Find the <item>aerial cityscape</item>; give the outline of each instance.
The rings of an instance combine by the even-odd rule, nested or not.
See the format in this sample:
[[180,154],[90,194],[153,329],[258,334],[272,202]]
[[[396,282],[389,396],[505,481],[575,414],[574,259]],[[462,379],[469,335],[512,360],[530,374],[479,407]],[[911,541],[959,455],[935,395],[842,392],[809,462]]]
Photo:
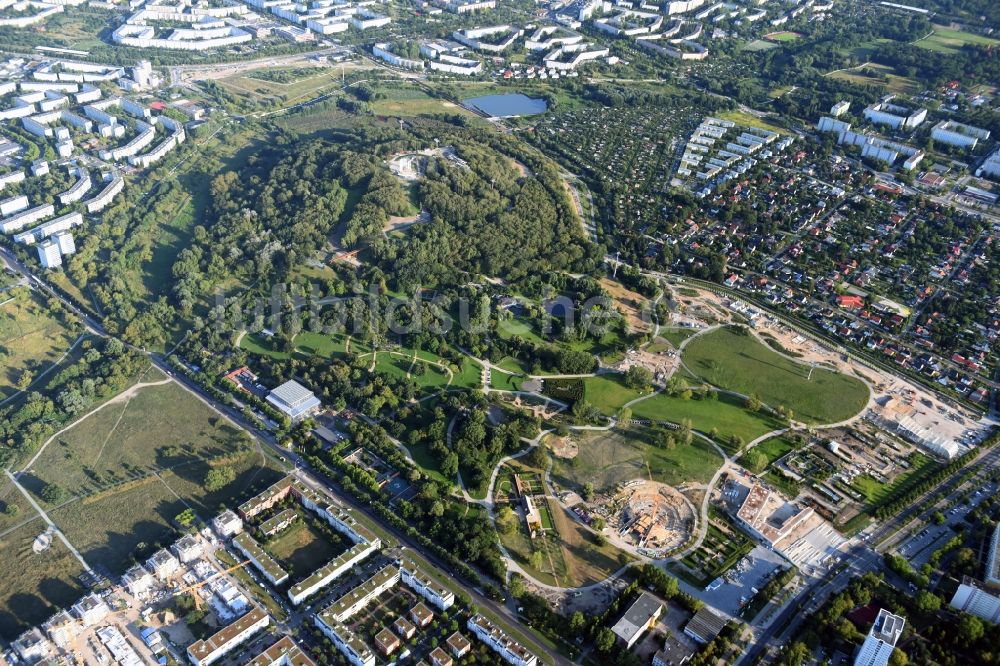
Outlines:
[[0,666],[471,666],[1000,666],[1000,3],[989,0],[163,0],[0,0]]

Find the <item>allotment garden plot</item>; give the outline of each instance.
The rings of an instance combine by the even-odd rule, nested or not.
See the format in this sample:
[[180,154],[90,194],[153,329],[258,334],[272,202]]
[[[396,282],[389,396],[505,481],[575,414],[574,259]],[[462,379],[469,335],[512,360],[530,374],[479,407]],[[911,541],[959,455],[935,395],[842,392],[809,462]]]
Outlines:
[[616,231],[630,226],[638,228],[659,224],[663,218],[663,210],[669,203],[667,192],[680,136],[689,131],[691,122],[696,118],[694,107],[683,107],[671,109],[653,108],[635,108],[626,106],[613,108],[585,108],[547,115],[537,123],[532,139],[544,150],[583,175],[605,181],[605,188],[614,193],[600,204],[608,207],[603,213],[607,219],[614,222]]

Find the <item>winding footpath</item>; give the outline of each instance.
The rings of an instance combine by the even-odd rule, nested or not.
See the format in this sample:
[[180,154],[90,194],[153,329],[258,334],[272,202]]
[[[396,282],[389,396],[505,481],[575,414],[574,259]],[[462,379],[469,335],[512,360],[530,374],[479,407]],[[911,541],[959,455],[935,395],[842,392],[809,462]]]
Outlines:
[[[695,531],[681,548],[665,558],[655,559],[632,552],[639,562],[651,563],[661,567],[680,560],[701,547],[707,537],[711,498],[722,477],[729,474],[741,475],[744,470],[713,438],[696,431],[692,434],[713,447],[722,459],[722,463],[704,488],[704,495],[697,509],[698,519]],[[621,577],[623,573],[636,563],[626,564],[602,581],[578,587],[566,587],[548,584],[537,579],[520,566],[501,543],[500,547],[508,568],[508,574],[518,573],[531,585],[543,591],[575,595],[606,589]],[[472,498],[458,474],[459,487],[465,501],[485,507],[492,523],[496,523],[495,508],[493,500],[497,478],[502,467],[512,460],[522,457],[540,444],[553,430],[545,430],[531,440],[524,440],[529,445],[520,451],[502,458],[493,469],[484,499]],[[852,417],[837,422],[825,424],[810,424],[794,422],[785,427],[774,429],[755,438],[743,447],[741,454],[774,437],[791,432],[840,428],[857,422],[871,406],[874,400],[874,390],[866,377],[858,377],[868,389],[869,397],[865,407]],[[536,392],[495,389],[490,386],[490,377],[493,370],[506,375],[520,374],[474,356],[466,350],[461,350],[482,366],[483,391],[529,396],[546,404],[557,403],[561,412],[567,405]],[[700,377],[683,363],[682,352],[692,340],[722,328],[725,324],[716,324],[700,329],[678,345],[678,368],[683,368],[694,378]],[[528,379],[584,378],[608,374],[618,374],[614,369],[600,367],[595,373],[564,375],[521,375]],[[551,477],[548,469],[542,478],[547,496],[554,498],[560,509],[567,512],[574,520],[579,521],[569,508],[550,490]],[[610,431],[618,425],[618,419],[612,415],[604,426],[569,426],[573,431]],[[651,392],[633,399],[622,405],[624,409],[659,395],[667,388],[662,384]],[[756,340],[781,357],[798,364],[802,361],[773,348],[755,331],[749,329]],[[747,395],[713,386],[713,390],[746,399]],[[678,579],[681,588],[690,593],[698,593],[695,588]],[[661,325],[656,320],[650,344],[660,333]],[[456,419],[452,419],[448,429],[448,439],[450,444]],[[661,291],[655,302],[665,297],[665,291]],[[766,409],[774,413],[774,409],[764,404]],[[584,526],[590,533],[595,531],[588,526]]]

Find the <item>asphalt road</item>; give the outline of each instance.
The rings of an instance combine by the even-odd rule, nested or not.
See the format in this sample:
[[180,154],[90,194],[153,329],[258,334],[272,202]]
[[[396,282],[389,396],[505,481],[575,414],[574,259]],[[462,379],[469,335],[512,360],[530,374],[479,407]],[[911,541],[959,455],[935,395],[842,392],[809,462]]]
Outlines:
[[[450,567],[431,553],[424,552],[410,537],[383,521],[369,506],[361,504],[348,495],[343,494],[327,479],[315,473],[301,456],[280,446],[271,433],[261,430],[246,422],[241,412],[225,404],[218,403],[197,384],[183,374],[179,373],[164,359],[142,349],[153,365],[175,380],[181,386],[211,406],[235,424],[249,432],[270,447],[276,455],[292,462],[303,476],[333,495],[345,504],[362,513],[389,533],[401,544],[418,553],[432,564],[450,575]],[[35,275],[8,250],[0,247],[0,253],[12,268],[26,276],[32,286],[59,300],[64,306],[78,316],[93,334],[103,337],[110,337],[104,327]],[[470,587],[464,587],[474,604],[506,619],[510,622],[523,628],[521,632],[532,639],[528,629],[521,624],[514,609],[496,602],[480,594]],[[568,666],[573,663],[535,639],[527,647],[547,661],[560,666]]]

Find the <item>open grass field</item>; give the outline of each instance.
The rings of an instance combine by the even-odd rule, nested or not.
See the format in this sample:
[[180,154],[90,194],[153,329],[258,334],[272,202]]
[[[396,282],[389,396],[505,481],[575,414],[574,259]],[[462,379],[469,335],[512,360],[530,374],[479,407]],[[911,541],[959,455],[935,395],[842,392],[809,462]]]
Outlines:
[[687,400],[662,393],[634,404],[631,409],[635,418],[679,423],[684,419],[690,419],[694,429],[708,435],[713,429],[717,429],[717,441],[728,450],[728,441],[733,435],[741,438],[744,444],[770,431],[783,427],[782,423],[767,415],[746,410],[740,399],[726,394],[717,395],[717,399]]
[[[50,516],[92,566],[100,566],[117,575],[129,566],[131,553],[141,544],[150,545],[171,535],[170,520],[186,508],[193,508],[204,520],[212,517],[220,505],[247,496],[279,477],[279,465],[255,447],[245,445],[242,433],[174,382],[137,389],[129,398],[113,401],[53,439],[21,479],[26,488],[38,496],[45,484],[57,484],[71,501],[51,510]],[[212,468],[231,468],[234,480],[211,493],[204,486],[206,476]],[[156,381],[164,376],[157,372],[148,374],[144,381]]]
[[83,571],[83,567],[60,540],[54,539],[47,551],[37,554],[32,551],[32,543],[37,535],[45,529],[41,521],[36,521],[0,536],[0,620],[0,638],[11,640],[30,626],[44,621],[58,609],[74,603],[85,591],[76,579]]
[[[663,338],[676,348],[679,348],[682,343],[697,331],[689,328],[670,328],[664,327],[660,329],[659,336]],[[652,348],[648,351],[654,351]]]
[[933,33],[918,41],[914,45],[936,52],[946,54],[958,52],[967,44],[995,47],[1000,44],[1000,40],[979,34],[959,30],[955,30],[939,25],[933,25]]
[[894,40],[886,38],[876,38],[851,47],[838,49],[841,54],[864,60],[868,60],[877,49],[885,44],[894,43]]
[[259,100],[270,99],[279,99],[285,106],[308,100],[341,87],[342,72],[339,67],[302,66],[294,68],[255,70],[216,81],[228,91],[239,96],[245,95]]
[[720,388],[748,395],[755,394],[766,404],[773,408],[783,405],[794,412],[794,419],[809,423],[832,423],[847,419],[861,412],[869,400],[869,389],[859,379],[821,368],[814,368],[809,379],[809,366],[788,359],[774,352],[751,335],[740,334],[729,328],[722,328],[695,338],[685,348],[682,360],[689,369],[703,379]]
[[596,489],[611,488],[622,482],[638,478],[646,478],[650,472],[655,480],[673,486],[688,482],[703,483],[709,481],[722,462],[721,455],[707,443],[696,438],[690,446],[679,444],[671,451],[653,445],[651,431],[641,425],[607,431],[582,431],[574,435],[579,447],[578,455],[571,459],[553,457],[552,479],[558,484],[579,490],[587,482],[593,483]]
[[377,85],[375,89],[385,97],[370,102],[370,106],[373,113],[383,116],[406,117],[447,113],[460,115],[472,118],[477,117],[462,107],[448,101],[432,97],[422,90],[410,84],[403,82],[393,82],[393,85]]
[[37,514],[18,489],[5,476],[1,476],[0,481],[0,533],[20,525],[37,517]]
[[[734,110],[729,110],[718,113],[716,116],[722,119],[730,120],[741,125],[774,131],[783,134],[787,134],[788,130],[782,128],[772,124],[754,115],[736,109]],[[684,291],[678,290],[683,296]]]
[[512,319],[504,319],[498,325],[497,331],[500,337],[506,340],[515,337],[519,337],[527,341],[540,345],[546,345],[550,343],[540,336],[529,323],[521,319],[514,318]]
[[76,337],[62,315],[53,313],[40,297],[24,288],[16,288],[10,292],[0,293],[0,303],[11,300],[0,306],[0,401],[17,391],[16,384],[26,371],[33,379],[57,361],[72,345]]
[[308,111],[281,116],[275,123],[281,128],[302,136],[317,137],[322,136],[332,128],[340,127],[350,124],[356,117],[332,105],[328,105],[320,109],[309,109]]
[[[128,398],[108,403],[104,408],[57,436],[44,450],[29,470],[34,477],[46,483],[57,483],[71,493],[84,495],[149,472],[183,468],[203,460],[232,455],[242,440],[241,431],[174,382],[138,389]],[[157,371],[148,373],[144,381],[153,382],[164,379],[163,375]]]
[[870,505],[877,505],[888,499],[893,493],[910,479],[918,478],[933,470],[936,466],[931,458],[917,452],[911,455],[908,460],[911,465],[910,469],[898,475],[889,483],[882,482],[867,474],[857,475],[852,481],[851,485],[853,489],[861,493],[865,498],[866,503]]
[[754,447],[753,450],[760,452],[767,456],[769,465],[796,448],[796,444],[784,436],[777,436],[764,441]]
[[266,544],[267,551],[280,560],[293,575],[295,579],[305,577],[335,557],[346,549],[346,544],[332,543],[314,527],[300,518]]
[[913,79],[896,74],[895,69],[891,67],[874,63],[868,63],[851,69],[839,70],[826,75],[860,85],[882,87],[891,93],[908,94],[914,94],[920,91],[920,85]]
[[585,389],[584,395],[585,399],[606,415],[614,415],[628,402],[640,397],[643,393],[625,386],[622,375],[599,375],[598,376],[588,377],[583,380]]
[[138,547],[164,541],[165,546],[174,537],[170,521],[186,508],[192,508],[204,519],[211,518],[222,504],[232,505],[262,490],[282,476],[278,464],[255,451],[226,459],[223,463],[234,470],[235,480],[216,492],[208,492],[201,485],[210,463],[192,464],[182,469],[139,478],[70,503],[50,512],[50,516],[92,566],[102,566],[115,575],[120,575],[131,564],[131,555]]

